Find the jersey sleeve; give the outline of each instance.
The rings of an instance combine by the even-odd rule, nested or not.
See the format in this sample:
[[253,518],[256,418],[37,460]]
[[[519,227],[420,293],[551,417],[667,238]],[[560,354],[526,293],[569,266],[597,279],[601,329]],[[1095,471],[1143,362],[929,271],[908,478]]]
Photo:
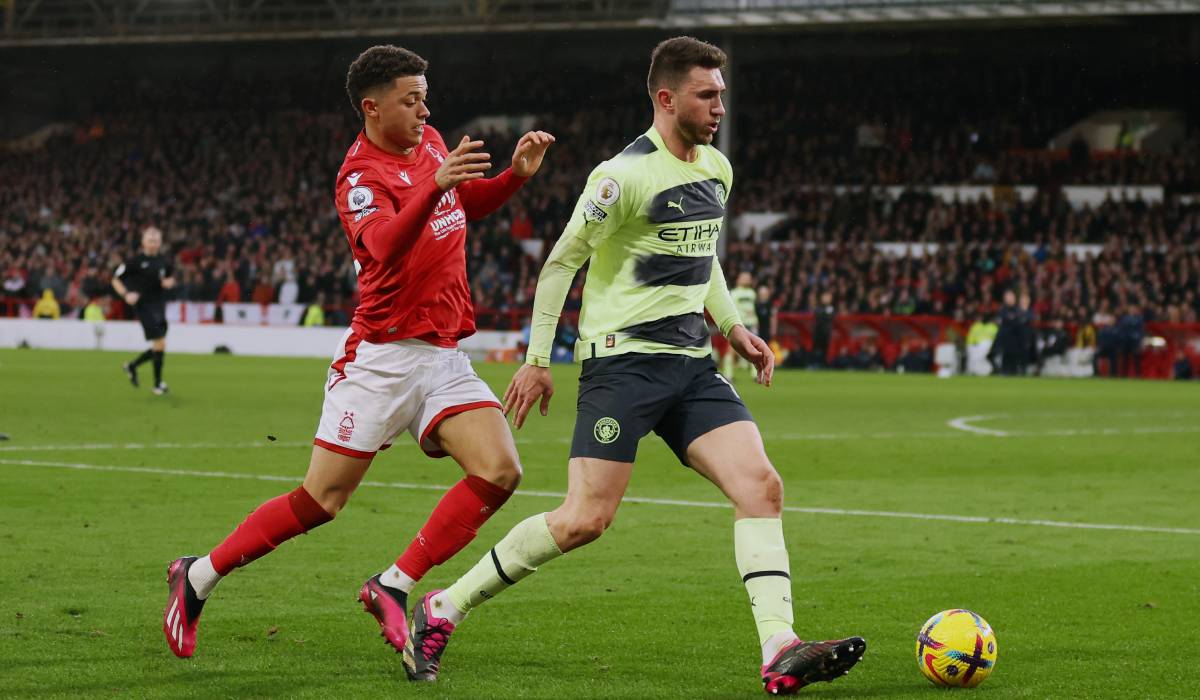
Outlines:
[[432,177],[413,189],[411,198],[402,206],[397,206],[381,177],[373,169],[365,168],[341,178],[335,196],[338,210],[352,245],[355,249],[364,251],[377,261],[385,263],[393,261],[409,249],[422,233],[442,192]]
[[456,187],[468,221],[472,221],[485,217],[499,209],[524,183],[527,179],[516,175],[509,167],[493,178],[466,181]]
[[554,338],[562,308],[576,273],[593,252],[630,218],[637,209],[634,182],[602,164],[592,172],[563,233],[552,250],[540,274],[534,301],[531,336],[525,363],[544,367],[549,365]]
[[[744,323],[730,292],[719,259],[714,255],[708,292],[705,298],[705,307],[723,335],[728,336],[734,326]],[[732,167],[727,157],[718,150],[714,149],[720,163],[725,189],[723,204],[727,212],[733,185],[733,174]]]
[[722,268],[717,257],[713,255],[712,272],[710,278],[708,292],[705,299],[705,307],[716,323],[722,335],[728,336],[735,325],[744,324],[729,292]]

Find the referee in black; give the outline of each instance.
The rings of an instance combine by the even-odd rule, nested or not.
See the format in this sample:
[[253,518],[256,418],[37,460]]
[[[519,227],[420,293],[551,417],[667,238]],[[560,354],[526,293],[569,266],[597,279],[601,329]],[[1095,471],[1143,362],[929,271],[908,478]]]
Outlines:
[[124,364],[123,368],[134,388],[139,385],[137,371],[138,366],[152,360],[154,371],[153,394],[164,395],[168,389],[162,378],[166,336],[168,325],[165,312],[166,300],[166,291],[174,287],[175,283],[169,259],[161,254],[162,234],[159,229],[149,225],[142,233],[141,250],[137,255],[121,264],[113,274],[112,287],[133,309],[143,328],[146,339],[152,346],[132,361]]

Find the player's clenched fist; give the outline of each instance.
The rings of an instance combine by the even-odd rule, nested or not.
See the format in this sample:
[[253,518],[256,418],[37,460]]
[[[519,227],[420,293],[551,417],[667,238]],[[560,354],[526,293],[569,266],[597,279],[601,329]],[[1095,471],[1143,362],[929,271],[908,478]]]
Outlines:
[[491,168],[490,154],[483,152],[474,152],[484,145],[484,141],[472,141],[468,136],[464,136],[458,145],[443,162],[435,173],[435,180],[440,189],[447,191],[463,182],[484,177],[485,172]]
[[511,168],[514,174],[527,179],[537,172],[541,165],[546,152],[550,145],[555,142],[555,138],[549,133],[542,131],[531,131],[523,135],[517,144],[513,155]]

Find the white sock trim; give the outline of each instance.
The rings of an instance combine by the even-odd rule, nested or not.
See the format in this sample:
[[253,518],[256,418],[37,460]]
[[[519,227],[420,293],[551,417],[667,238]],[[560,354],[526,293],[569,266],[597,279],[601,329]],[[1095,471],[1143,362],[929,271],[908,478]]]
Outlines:
[[467,613],[459,610],[445,589],[432,597],[430,601],[430,606],[434,614],[450,621],[453,625],[458,626],[465,618]]
[[788,630],[788,631],[776,633],[767,639],[762,645],[762,663],[764,666],[773,660],[782,648],[798,638],[794,631]]
[[406,574],[395,564],[394,564],[380,575],[380,582],[384,585],[393,588],[401,590],[406,593],[411,593],[415,587],[417,582]]
[[188,571],[188,579],[200,600],[205,600],[223,577],[214,570],[210,556],[206,555],[192,563]]

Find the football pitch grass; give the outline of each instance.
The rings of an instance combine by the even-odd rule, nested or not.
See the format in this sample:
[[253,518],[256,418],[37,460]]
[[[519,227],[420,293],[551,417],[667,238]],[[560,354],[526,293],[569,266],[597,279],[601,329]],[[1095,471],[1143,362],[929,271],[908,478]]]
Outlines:
[[[337,520],[222,581],[205,610],[194,659],[175,659],[160,632],[167,563],[178,555],[206,552],[259,503],[297,485],[308,463],[326,363],[320,360],[167,355],[168,397],[151,396],[147,364],[141,390],[131,389],[118,366],[126,354],[2,350],[0,359],[0,451],[0,696],[563,698],[758,698],[758,650],[749,605],[733,560],[732,515],[713,486],[680,466],[653,435],[643,441],[629,494],[611,530],[597,542],[556,561],[470,616],[451,640],[437,685],[412,685],[354,596],[364,579],[391,564],[459,471],[451,461],[426,459],[407,438],[377,459],[363,486]],[[797,632],[814,639],[860,634],[869,641],[866,657],[848,677],[802,690],[802,697],[941,698],[915,666],[914,638],[920,624],[936,611],[963,606],[984,615],[998,633],[999,659],[992,678],[970,693],[989,698],[1196,698],[1200,668],[1200,385],[1151,382],[956,378],[781,372],[773,389],[738,382],[787,487],[784,523],[791,560]],[[464,552],[426,577],[418,592],[445,585],[476,562],[514,523],[559,503],[574,412],[577,369],[559,366],[550,417],[532,416],[517,438],[526,475],[521,490]],[[482,376],[501,393],[515,366],[477,365]]]

